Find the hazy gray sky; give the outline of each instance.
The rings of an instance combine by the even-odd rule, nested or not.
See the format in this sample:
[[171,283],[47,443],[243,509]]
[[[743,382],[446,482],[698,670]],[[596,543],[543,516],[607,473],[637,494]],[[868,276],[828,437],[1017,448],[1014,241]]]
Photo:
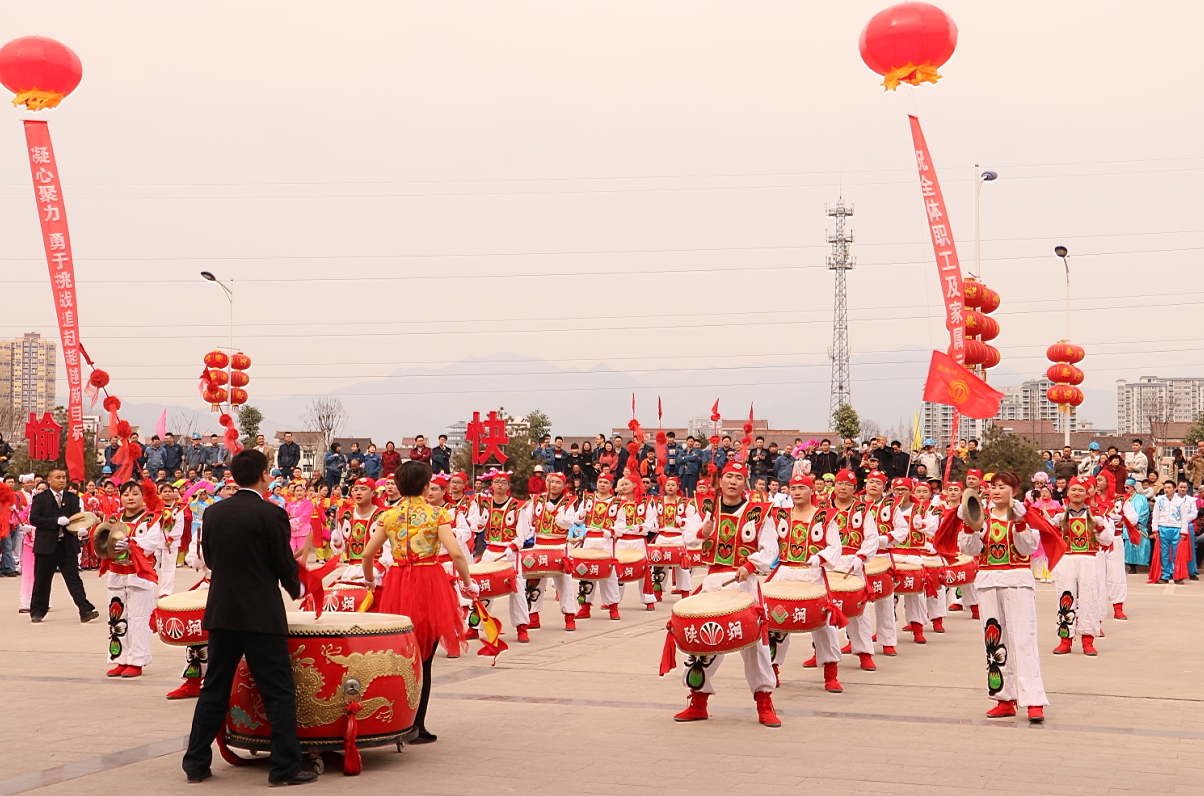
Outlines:
[[[983,192],[982,247],[986,282],[1000,292],[1003,365],[1026,376],[1045,370],[1044,348],[1064,335],[1062,268],[1051,248],[1068,245],[1075,279],[1072,339],[1088,348],[1085,416],[1114,423],[1113,381],[1145,375],[1200,375],[1199,291],[1190,276],[1203,248],[1198,40],[1204,9],[1194,3],[1046,2],[943,2],[961,30],[958,48],[938,85],[885,93],[857,54],[859,30],[886,2],[474,2],[0,3],[0,38],[44,34],[72,46],[84,64],[83,83],[49,119],[64,186],[81,288],[82,339],[126,402],[201,406],[195,387],[203,352],[226,341],[227,302],[219,289],[196,276],[204,268],[236,281],[236,342],[253,358],[251,402],[331,391],[413,366],[440,367],[501,352],[587,369],[600,364],[640,373],[654,402],[657,372],[700,371],[691,382],[710,395],[708,369],[751,366],[722,392],[735,407],[779,389],[776,367],[811,365],[793,423],[819,425],[826,414],[832,276],[825,266],[825,202],[854,201],[857,268],[849,279],[853,353],[872,356],[910,345],[944,347],[946,340],[905,115],[918,110],[940,174],[963,264],[973,269],[973,163],[1001,173]],[[6,276],[4,330],[57,336],[18,111],[0,111],[0,257]],[[628,395],[591,391],[575,399],[607,423],[625,418]],[[867,366],[854,372],[854,397],[891,388]],[[709,408],[666,406],[675,423]],[[897,414],[911,416],[919,396],[903,395]],[[540,379],[533,388],[567,389],[572,381]],[[493,397],[484,380],[477,401],[485,409]]]

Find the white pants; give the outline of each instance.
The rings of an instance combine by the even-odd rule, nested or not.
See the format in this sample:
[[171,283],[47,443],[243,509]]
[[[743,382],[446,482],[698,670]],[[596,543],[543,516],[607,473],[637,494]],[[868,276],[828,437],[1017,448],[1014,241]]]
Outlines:
[[[740,654],[743,660],[745,677],[751,692],[772,692],[775,687],[776,679],[773,671],[769,645],[760,642],[741,650]],[[713,681],[714,675],[726,656],[721,654],[712,656],[687,656],[682,675],[682,682],[689,690],[705,694],[715,694],[715,689]],[[732,571],[708,574],[703,580],[701,592],[705,593],[720,590],[720,585],[733,577]],[[758,585],[756,577],[750,577],[743,582],[730,585],[725,590],[739,590],[756,596]]]
[[1056,594],[1058,598],[1057,626],[1059,638],[1072,638],[1079,635],[1096,637],[1100,635],[1104,613],[1104,583],[1106,576],[1106,563],[1102,555],[1087,555],[1067,554],[1062,556],[1053,572]]
[[[665,567],[665,580],[662,584],[662,592],[669,591],[669,579],[672,578],[673,591],[682,591],[689,592],[693,590],[691,569],[687,567]],[[662,533],[657,538],[657,544],[680,544],[682,540],[681,534],[667,536]]]
[[[841,656],[837,629],[828,623],[810,633],[815,650],[817,664],[821,666],[839,661]],[[807,566],[778,566],[769,581],[799,581],[822,584],[822,576],[817,569]],[[772,662],[780,667],[784,665],[793,634],[779,634],[774,638],[775,646]]]
[[[144,582],[138,585],[110,585],[108,590],[110,639],[109,659],[111,663],[130,666],[146,666],[152,662],[150,643],[151,634],[150,617],[155,605],[155,593],[154,584]],[[120,603],[116,607],[114,601]]]
[[937,588],[937,597],[925,597],[925,606],[929,621],[936,619],[947,617],[947,588],[942,585]]
[[[516,628],[527,625],[529,621],[529,612],[525,593],[520,584],[518,593],[508,594],[510,623],[512,627]],[[505,560],[514,564],[516,569],[516,580],[518,584],[524,583],[521,573],[521,564],[518,560],[514,551],[497,552],[486,549],[481,558],[481,562],[491,562]],[[492,600],[482,600],[486,607],[491,606]]]
[[159,547],[156,551],[156,567],[158,571],[158,596],[167,596],[175,592],[174,591],[179,545],[178,541],[170,547]]
[[[641,550],[646,556],[647,550],[645,540],[641,538],[635,539],[628,538],[618,539],[616,546],[616,550]],[[646,605],[656,602],[655,595],[652,591],[646,593],[642,590],[647,579],[632,584],[634,587],[640,590],[641,602]],[[618,584],[619,596],[619,601],[621,602],[625,593],[625,584]]]
[[[994,649],[988,646],[988,688],[990,696],[999,701],[1016,701],[1023,707],[1048,705],[1041,676],[1037,637],[1035,591],[1031,588],[1010,587],[992,588],[978,588],[981,621],[985,632],[992,623],[998,624],[1000,634],[1000,646]],[[992,693],[991,678],[994,673],[991,667],[1002,660],[1003,664],[997,668],[1002,680],[999,688]]]
[[[587,600],[590,606],[595,605],[600,593],[603,606],[618,604],[622,598],[622,593],[617,578],[617,574],[613,569],[610,575],[606,580],[592,581],[592,588],[585,587],[589,592]],[[595,549],[609,551],[613,549],[612,543],[609,539],[591,538],[586,537],[582,545],[582,549]]]
[[896,647],[898,642],[895,598],[893,594],[872,604],[874,609],[876,630],[878,641],[884,647]]
[[[442,567],[451,580],[458,580],[459,576],[452,561],[442,562]],[[472,605],[472,601],[464,595],[461,589],[456,589],[459,604],[462,609]],[[343,572],[351,574],[357,573],[362,578],[362,567],[358,561],[353,565],[349,565]],[[473,559],[469,557],[467,559],[470,563]]]
[[566,573],[554,577],[540,579],[535,586],[538,592],[536,599],[529,605],[529,610],[534,613],[541,612],[549,583],[554,584],[556,589],[561,613],[574,616],[577,610],[576,591],[572,577]]
[[[922,592],[918,594],[903,594],[905,624],[909,626],[914,624],[925,625],[929,620],[927,607],[929,598]],[[897,563],[906,563],[922,565],[922,560],[919,556],[905,555],[896,555],[893,560]]]
[[[1127,599],[1128,590],[1124,556],[1124,542],[1118,538],[1110,550],[1105,554],[1106,564],[1106,598],[1108,603],[1115,604],[1124,603]],[[1180,543],[1184,543],[1181,538]]]
[[[961,605],[968,608],[979,604],[978,599],[977,592],[973,583],[962,583],[957,586],[947,588],[947,595],[949,595],[949,605]],[[960,589],[962,595],[957,595],[957,589]]]
[[[852,654],[872,654],[874,650],[872,638],[873,634],[871,620],[867,610],[857,617],[850,617],[845,631],[850,642]],[[845,555],[838,559],[837,568],[846,571],[851,565],[852,569],[851,574],[865,581],[864,564],[856,555]]]

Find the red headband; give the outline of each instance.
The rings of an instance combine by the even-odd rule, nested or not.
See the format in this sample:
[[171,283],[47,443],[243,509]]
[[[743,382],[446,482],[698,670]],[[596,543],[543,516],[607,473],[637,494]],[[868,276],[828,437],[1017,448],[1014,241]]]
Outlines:
[[360,477],[353,482],[352,486],[367,486],[371,489],[375,489],[376,484],[374,480],[368,477]]
[[723,469],[721,475],[725,475],[729,473],[737,473],[743,476],[747,476],[747,469],[743,462],[738,461],[734,461],[726,464]]
[[1068,486],[1078,485],[1088,490],[1092,487],[1096,485],[1094,477],[1082,476],[1076,476],[1070,480]]
[[602,473],[597,476],[597,481],[606,481],[613,484],[614,478],[612,474],[608,473]]
[[788,486],[792,486],[799,485],[814,488],[814,479],[812,476],[803,474],[794,474],[789,481]]
[[461,472],[452,473],[451,479],[459,478],[465,486],[468,482],[468,476],[465,472]]
[[551,480],[556,479],[567,483],[567,480],[563,473],[557,472],[553,472],[547,475],[546,480],[550,481]]
[[841,469],[835,476],[835,483],[847,483],[856,486],[857,480],[855,473],[851,470],[847,469]]
[[967,478],[972,476],[977,477],[980,479],[983,477],[983,472],[978,469],[969,469],[966,474]]
[[868,474],[866,481],[875,480],[880,482],[885,486],[889,480],[885,473],[879,470],[874,470]]
[[955,487],[959,488],[963,488],[963,483],[959,481],[950,481],[946,484],[946,488]]
[[912,488],[912,483],[910,478],[895,478],[892,482],[892,488],[904,487],[910,491]]

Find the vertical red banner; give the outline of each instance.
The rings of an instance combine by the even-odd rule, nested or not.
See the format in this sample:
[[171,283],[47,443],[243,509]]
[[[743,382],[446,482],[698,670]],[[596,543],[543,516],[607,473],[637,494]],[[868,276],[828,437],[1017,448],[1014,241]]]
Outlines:
[[24,121],[31,170],[43,241],[47,259],[69,389],[66,459],[69,476],[73,481],[85,479],[82,389],[78,328],[79,322],[72,253],[62,190],[47,124],[42,121]]

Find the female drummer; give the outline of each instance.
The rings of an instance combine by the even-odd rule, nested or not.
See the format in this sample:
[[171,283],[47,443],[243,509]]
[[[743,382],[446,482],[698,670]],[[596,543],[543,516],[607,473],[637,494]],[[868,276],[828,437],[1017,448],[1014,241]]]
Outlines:
[[362,563],[365,580],[371,590],[376,578],[374,562],[386,539],[391,543],[393,563],[385,575],[378,604],[380,613],[404,614],[413,621],[415,640],[422,658],[423,676],[421,699],[415,721],[420,733],[412,743],[430,743],[438,739],[426,730],[425,719],[431,687],[431,667],[438,643],[442,641],[446,649],[466,651],[465,632],[457,597],[439,560],[441,549],[449,556],[460,579],[462,592],[473,597],[479,592],[469,575],[468,561],[456,537],[451,518],[445,509],[431,506],[424,498],[432,475],[431,466],[419,461],[408,461],[398,468],[394,482],[401,496],[396,506],[383,512],[363,553]]

